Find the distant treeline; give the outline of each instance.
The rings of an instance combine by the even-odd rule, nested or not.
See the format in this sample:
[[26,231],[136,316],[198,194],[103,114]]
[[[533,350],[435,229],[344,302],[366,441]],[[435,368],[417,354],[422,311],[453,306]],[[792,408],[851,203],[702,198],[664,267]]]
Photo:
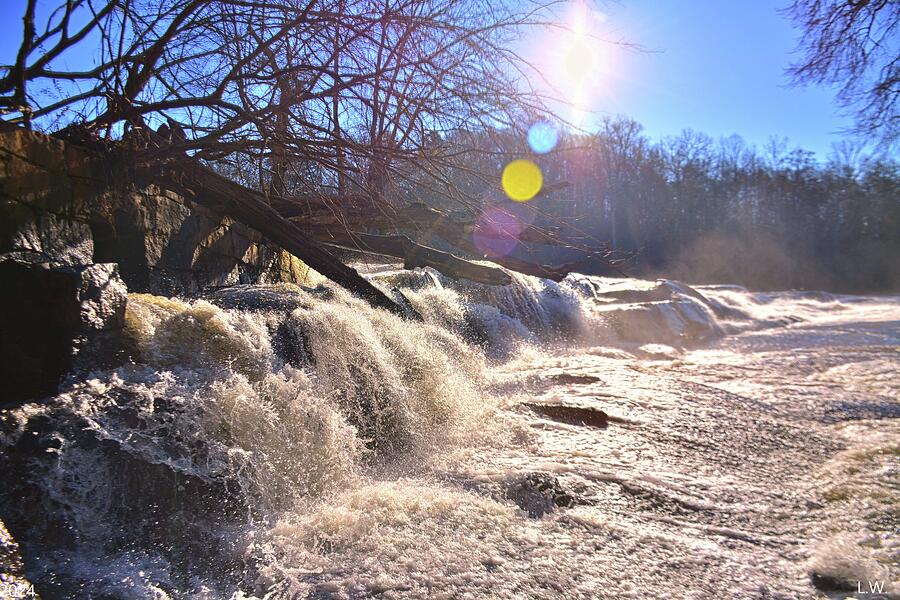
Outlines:
[[[866,152],[853,143],[838,144],[826,162],[818,163],[813,153],[774,139],[760,149],[735,136],[715,140],[707,135],[687,130],[677,136],[653,143],[643,132],[641,125],[627,118],[604,119],[596,135],[563,135],[554,151],[543,155],[530,154],[520,134],[497,132],[458,135],[437,144],[478,150],[460,159],[460,168],[446,175],[471,198],[481,198],[484,204],[503,202],[495,192],[497,175],[511,154],[525,153],[542,168],[546,191],[528,204],[537,224],[559,228],[576,244],[599,239],[619,252],[634,254],[624,268],[630,273],[674,277],[694,282],[739,283],[756,289],[813,288],[852,291],[891,291],[900,289],[900,164],[896,159]],[[549,260],[567,258],[565,249],[531,249]],[[417,189],[415,195],[429,197],[426,189]]]

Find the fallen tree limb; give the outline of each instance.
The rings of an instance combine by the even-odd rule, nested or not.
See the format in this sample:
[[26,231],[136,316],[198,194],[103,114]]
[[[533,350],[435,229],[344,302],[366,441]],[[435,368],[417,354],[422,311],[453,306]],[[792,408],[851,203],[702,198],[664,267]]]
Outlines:
[[387,236],[359,233],[354,233],[351,240],[327,244],[351,250],[366,251],[403,259],[405,268],[431,267],[452,278],[461,278],[491,285],[506,285],[512,282],[512,278],[501,269],[466,260],[449,253],[416,243],[403,235],[391,235]]
[[[474,225],[460,223],[452,220],[444,213],[420,203],[414,203],[400,210],[400,214],[421,225],[425,225],[427,232],[439,237],[468,254],[478,257],[481,253],[471,241]],[[514,271],[537,277],[550,279],[558,282],[590,260],[596,260],[597,256],[589,256],[579,261],[555,265],[544,265],[506,256],[507,257],[492,257],[488,260]],[[526,228],[519,237],[520,241],[526,241],[530,237],[525,233],[530,230]],[[552,243],[552,237],[547,233],[541,243]],[[532,233],[535,237],[542,232],[535,229]]]
[[[472,243],[472,230],[459,223],[453,221],[444,213],[417,203],[409,206],[401,211],[409,214],[418,216],[420,221],[426,217],[430,219],[430,225],[428,232],[441,238],[456,247],[471,255],[478,256],[482,254]],[[543,265],[508,257],[491,257],[490,260],[508,269],[528,275],[560,281],[582,264],[588,260],[558,265]]]
[[[422,231],[446,232],[454,237],[465,236],[470,237],[477,227],[475,220],[456,221],[452,219],[445,213],[420,202],[415,202],[397,209],[379,204],[360,194],[347,194],[340,197],[325,195],[306,195],[289,198],[274,196],[267,197],[271,204],[280,214],[306,229],[318,229],[327,230],[351,225],[351,229],[362,229],[357,224],[365,224],[366,228],[385,229],[414,229]],[[538,227],[526,224],[517,236],[518,241],[554,245],[564,245],[559,236],[559,228]],[[492,238],[491,230],[481,233]],[[437,234],[449,241],[446,236]]]
[[[301,224],[307,220],[287,220],[275,207],[283,207],[287,201],[281,197],[270,206],[265,195],[237,184],[201,165],[178,161],[168,166],[168,173],[156,178],[155,183],[162,185],[178,183],[182,187],[173,191],[188,192],[195,201],[212,205],[227,214],[262,233],[325,276],[365,298],[373,304],[400,314],[406,314],[403,309],[350,267],[345,265],[327,251],[324,245],[367,251],[403,259],[409,268],[430,266],[451,277],[468,279],[492,285],[505,285],[512,281],[506,273],[415,242],[402,235],[382,236],[353,231],[348,227],[364,223],[366,218],[352,214],[353,224],[338,221],[339,215],[332,215],[332,230],[319,227],[310,230]],[[478,257],[481,253],[471,241],[471,228],[453,221],[446,214],[417,202],[396,212],[399,220],[391,220],[393,228],[410,228],[408,219],[425,228],[425,232],[439,237],[468,254]],[[491,261],[501,266],[527,275],[559,281],[594,257],[587,257],[581,261],[556,265],[543,265],[511,257],[491,257]],[[373,206],[358,198],[357,206]]]
[[575,271],[590,259],[575,262],[556,265],[546,265],[525,261],[511,257],[501,257],[499,258],[491,258],[490,260],[500,265],[509,269],[526,275],[530,275],[535,277],[549,279],[556,282],[562,281],[568,274]]
[[167,163],[160,167],[138,169],[137,175],[159,186],[186,196],[196,203],[213,208],[254,229],[301,260],[321,274],[361,297],[372,305],[405,317],[410,315],[410,311],[401,307],[352,268],[345,265],[336,258],[319,242],[309,237],[295,224],[284,218],[266,202],[264,195],[239,185],[186,158]]
[[[471,241],[472,235],[472,226],[453,221],[444,213],[420,203],[415,203],[397,211],[396,216],[390,221],[391,229],[414,229],[422,233],[427,238],[433,235],[440,238],[469,255],[478,256],[482,254]],[[555,265],[543,265],[509,257],[493,257],[489,260],[510,270],[537,277],[560,281],[579,267],[591,260],[596,260],[597,256],[589,256],[580,261]],[[348,229],[349,223],[338,224],[332,219],[329,225],[320,224],[315,226],[310,226],[310,219],[291,219],[312,237],[326,244],[357,250],[367,250],[347,240],[359,238],[362,234],[357,231]],[[395,242],[391,249],[382,241],[378,250],[371,244],[369,249],[375,253],[406,259],[406,251]],[[436,264],[429,264],[438,270],[454,277],[472,278],[465,275],[455,275],[446,271]],[[366,224],[377,228],[378,219],[374,219]],[[442,252],[433,248],[428,248],[433,252]],[[466,260],[453,256],[458,261]],[[467,260],[468,264],[477,264]]]
[[[309,196],[290,198],[258,192],[241,186],[183,155],[164,162],[159,176],[153,182],[166,187],[176,183],[181,187],[173,191],[188,192],[197,202],[211,204],[238,220],[258,230],[325,276],[360,295],[374,304],[402,315],[403,309],[358,274],[329,253],[324,245],[367,251],[403,259],[408,268],[430,266],[448,275],[494,285],[505,285],[512,281],[506,273],[415,242],[399,233],[377,236],[359,230],[368,229],[417,230],[425,237],[437,236],[470,256],[483,256],[471,241],[476,222],[455,222],[445,213],[417,202],[395,210],[364,195],[349,195],[339,198],[327,196]],[[490,257],[492,261],[503,267],[528,275],[560,281],[580,266],[592,260],[602,260],[596,253],[576,262],[554,265],[544,265],[510,257]],[[549,244],[561,244],[555,233],[528,225],[517,236],[518,240]]]
[[[359,194],[348,194],[339,198],[325,195],[292,197],[267,196],[271,206],[282,216],[294,223],[310,237],[328,245],[363,251],[368,249],[347,240],[361,240],[362,230],[385,229],[397,232],[392,241],[372,239],[368,251],[407,260],[410,256],[419,256],[421,263],[413,266],[430,266],[452,277],[459,277],[492,284],[508,284],[495,275],[484,275],[468,266],[477,264],[447,253],[425,246],[420,246],[429,250],[424,253],[408,245],[416,243],[404,236],[398,236],[400,231],[413,230],[421,233],[425,240],[435,235],[470,256],[483,256],[470,240],[477,226],[474,221],[455,221],[443,212],[418,201],[396,210],[379,204],[367,196]],[[603,260],[599,248],[579,261],[553,265],[544,265],[510,257],[490,257],[491,261],[510,270],[559,282],[569,274],[590,261]],[[555,231],[528,225],[517,236],[517,241],[556,245],[563,245]],[[611,272],[618,272],[614,265],[604,261]],[[485,231],[483,235],[492,236],[492,231]]]
[[[336,228],[334,230],[321,228],[310,229],[302,228],[309,236],[329,246],[389,256],[406,260],[406,251],[395,243],[390,247],[384,243],[367,246],[352,241],[368,234]],[[486,259],[512,271],[558,282],[595,257],[588,257],[579,261],[554,265],[544,265],[506,256],[508,257],[493,257]],[[467,254],[479,256],[480,252],[465,238],[458,238],[454,241],[444,239]],[[452,277],[459,277],[481,281],[467,276],[461,270],[456,274],[450,272],[443,266],[436,263],[417,266],[430,266]],[[472,261],[424,245],[420,247],[426,248],[435,253],[442,253],[452,257],[457,261],[463,261],[472,265],[478,265]],[[374,236],[376,237],[402,237],[411,243],[416,244],[404,236]],[[502,285],[509,282],[502,281],[496,284]],[[444,237],[436,233],[438,237]]]

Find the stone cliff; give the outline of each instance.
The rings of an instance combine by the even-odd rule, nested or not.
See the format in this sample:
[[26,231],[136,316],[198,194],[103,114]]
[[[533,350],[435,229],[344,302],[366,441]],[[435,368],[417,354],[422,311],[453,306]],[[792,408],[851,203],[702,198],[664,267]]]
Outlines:
[[61,377],[77,364],[78,349],[88,337],[115,331],[121,324],[128,291],[187,297],[209,289],[241,283],[310,283],[317,277],[303,262],[264,238],[260,233],[177,194],[131,181],[127,169],[106,160],[103,155],[23,128],[4,127],[0,132],[0,279],[4,291],[0,295],[0,369],[5,391],[0,404],[8,404],[53,393]]

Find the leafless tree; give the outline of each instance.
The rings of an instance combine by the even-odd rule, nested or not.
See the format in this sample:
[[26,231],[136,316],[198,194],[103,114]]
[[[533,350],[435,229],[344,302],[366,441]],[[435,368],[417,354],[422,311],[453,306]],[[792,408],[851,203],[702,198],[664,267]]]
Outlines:
[[833,85],[838,88],[838,100],[843,107],[855,113],[858,132],[867,135],[876,135],[889,144],[896,143],[900,137],[900,0],[795,0],[785,11],[803,32],[798,50],[802,53],[802,58],[789,68],[789,73],[795,82]]
[[[395,159],[435,160],[441,157],[426,156],[424,140],[429,133],[484,126],[521,126],[522,109],[541,109],[541,99],[522,81],[540,76],[516,52],[512,43],[526,26],[539,24],[556,2],[499,3],[481,0],[67,0],[51,10],[29,0],[24,17],[23,42],[14,63],[0,71],[0,100],[5,120],[54,129],[74,122],[113,138],[126,127],[156,126],[172,118],[189,132],[176,150],[211,159],[240,156],[266,166],[269,189],[284,195],[290,166],[312,161],[371,192],[382,193]],[[38,24],[37,13],[49,15]]]
[[[386,217],[402,208],[393,203],[404,187],[429,185],[461,203],[468,200],[443,175],[464,148],[447,142],[455,132],[491,129],[524,129],[535,115],[545,112],[545,98],[534,85],[542,74],[517,53],[517,41],[530,26],[555,26],[554,10],[563,0],[499,2],[492,0],[56,0],[56,7],[28,0],[23,20],[23,41],[13,63],[0,68],[0,119],[53,132],[121,140],[134,148],[135,163],[169,167],[168,177],[183,188],[187,182],[214,190],[220,202],[232,202],[233,212],[263,227],[268,219],[299,218],[315,240],[320,223],[340,224],[352,241],[360,242],[372,209]],[[338,278],[352,278],[364,293],[374,293],[317,247],[305,255]],[[202,171],[211,165],[251,190],[240,191]],[[399,238],[387,249],[412,263],[409,244]],[[279,224],[281,239],[298,241],[297,221]],[[194,170],[189,173],[173,171],[185,163]],[[367,249],[383,242],[369,237]],[[292,244],[299,253],[310,244]]]

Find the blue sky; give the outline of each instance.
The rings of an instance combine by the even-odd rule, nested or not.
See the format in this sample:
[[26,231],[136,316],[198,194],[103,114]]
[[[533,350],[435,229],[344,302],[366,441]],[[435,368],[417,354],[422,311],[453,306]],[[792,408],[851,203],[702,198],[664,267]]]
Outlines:
[[[819,87],[800,88],[790,87],[784,71],[792,59],[798,34],[787,18],[777,12],[790,0],[624,0],[596,5],[604,36],[629,40],[646,48],[646,52],[627,50],[613,46],[601,49],[602,72],[596,80],[601,92],[590,102],[598,114],[625,114],[642,123],[650,137],[657,139],[689,128],[718,137],[736,133],[761,148],[771,136],[786,137],[794,144],[815,151],[819,160],[828,156],[832,142],[847,137],[838,131],[851,125],[851,120],[840,115],[831,89]],[[21,36],[21,12],[25,0],[0,0],[0,64],[13,61]]]
[[625,114],[642,123],[654,140],[690,128],[718,137],[736,133],[760,147],[772,136],[789,138],[791,144],[815,151],[821,160],[830,153],[832,143],[848,136],[838,132],[853,125],[836,106],[832,89],[818,86],[802,88],[790,87],[785,69],[795,57],[798,34],[790,20],[778,12],[789,0],[627,0],[603,6],[603,27],[616,38],[622,37],[650,49],[650,53],[613,49],[605,75],[607,91],[597,101],[594,108],[604,113]]

